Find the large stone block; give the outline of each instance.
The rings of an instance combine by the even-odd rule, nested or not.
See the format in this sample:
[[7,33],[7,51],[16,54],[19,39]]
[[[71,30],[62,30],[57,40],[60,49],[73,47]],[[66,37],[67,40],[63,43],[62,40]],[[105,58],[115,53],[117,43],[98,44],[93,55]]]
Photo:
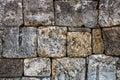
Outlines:
[[97,1],[93,0],[55,0],[55,13],[56,25],[72,26],[80,26],[85,25],[87,27],[91,28],[96,27],[97,21],[98,12],[96,8],[98,3],[98,1],[96,0]]
[[21,59],[0,59],[0,77],[6,77],[4,78],[9,77],[18,77],[22,76],[23,72],[23,60]]
[[67,37],[67,55],[70,57],[85,57],[91,54],[92,54],[91,41],[91,36],[90,32],[68,32]]
[[117,27],[113,28],[103,28],[103,37],[105,48],[105,54],[109,55],[113,55],[116,56],[120,55],[120,27]]
[[53,4],[53,0],[23,0],[24,13],[24,17],[25,25],[36,25],[34,26],[43,25],[53,25],[54,23],[54,13]]
[[62,58],[60,59],[53,59],[52,62],[52,80],[85,80],[85,74],[86,70],[85,59],[81,58]]
[[101,55],[91,55],[93,56],[89,56],[88,61],[88,70],[87,77],[88,79],[86,80],[116,80],[116,65],[115,67],[116,62],[114,58],[109,56]]
[[66,55],[66,42],[67,28],[65,27],[60,27],[54,26],[56,27],[40,27],[38,30],[38,52],[39,56],[46,57],[62,57]]
[[100,14],[99,17],[99,23],[101,26],[102,27],[107,27],[116,25],[120,25],[120,0],[100,0],[99,4],[100,3],[99,11],[100,9],[99,14]]
[[50,76],[51,72],[51,63],[49,58],[32,58],[30,59],[25,59],[24,62],[24,75],[27,76],[36,76],[43,77]]
[[12,26],[16,27],[21,26],[19,25],[23,24],[22,9],[22,0],[0,0],[0,28],[5,26],[9,26],[14,27]]

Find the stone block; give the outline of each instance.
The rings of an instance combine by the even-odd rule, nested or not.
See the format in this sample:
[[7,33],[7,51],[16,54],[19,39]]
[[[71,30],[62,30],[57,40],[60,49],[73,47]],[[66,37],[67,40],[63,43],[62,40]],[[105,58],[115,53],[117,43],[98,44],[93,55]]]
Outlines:
[[36,77],[38,78],[32,77],[24,77],[20,80],[50,80],[50,78],[48,77],[40,78]]
[[67,28],[65,27],[59,27],[56,26],[52,27],[40,27],[38,30],[38,52],[39,56],[46,57],[62,57],[66,55],[66,42]]
[[0,80],[21,80],[21,78],[0,78]]
[[32,58],[30,59],[25,59],[24,62],[24,75],[26,76],[30,76],[43,77],[50,76],[51,72],[51,63],[49,58]]
[[62,58],[60,59],[53,59],[52,62],[52,80],[85,80],[85,74],[86,70],[85,59],[81,58]]
[[53,25],[54,23],[54,13],[53,4],[53,0],[23,0],[24,13],[24,17],[25,25],[30,25],[28,26],[32,25],[36,26],[41,25]]

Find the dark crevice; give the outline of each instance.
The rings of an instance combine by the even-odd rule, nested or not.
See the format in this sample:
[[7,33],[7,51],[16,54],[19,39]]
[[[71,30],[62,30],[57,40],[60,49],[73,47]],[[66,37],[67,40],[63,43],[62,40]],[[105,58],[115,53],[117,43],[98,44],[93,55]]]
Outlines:
[[22,0],[22,13],[23,21],[23,25],[22,26],[26,25],[24,23],[24,0]]
[[55,0],[53,0],[53,4],[54,16],[54,23],[56,26],[56,14],[55,11],[56,13],[55,6]]
[[85,61],[86,68],[85,75],[85,80],[88,80],[88,73],[87,75],[88,71],[88,60],[87,59],[89,58],[86,58]]

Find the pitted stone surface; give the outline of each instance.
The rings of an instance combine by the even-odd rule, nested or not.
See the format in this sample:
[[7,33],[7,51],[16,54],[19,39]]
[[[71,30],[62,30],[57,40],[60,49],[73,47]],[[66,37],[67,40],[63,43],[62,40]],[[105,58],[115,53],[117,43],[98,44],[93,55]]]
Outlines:
[[19,47],[19,41],[18,43],[19,37],[19,28],[9,28],[11,27],[7,28],[4,30],[3,42],[4,40],[3,47],[3,56],[2,54],[3,57],[12,58],[16,58],[20,55],[18,51]]
[[3,40],[2,42],[3,35],[3,31],[0,30],[0,59],[2,55],[2,46]]
[[36,51],[36,30],[38,29],[31,27],[22,27],[24,28],[20,28],[20,33],[21,31],[19,42],[20,43],[19,46],[19,57],[25,58],[28,57],[36,57],[37,56]]
[[85,72],[86,70],[85,59],[81,58],[63,58],[59,59],[53,59],[52,63],[53,61],[52,66],[52,80],[85,80]]
[[27,76],[36,76],[43,77],[50,76],[51,72],[51,63],[49,58],[32,58],[30,59],[25,59],[24,62],[24,75]]
[[24,77],[20,80],[50,80],[50,78],[49,77],[41,78],[29,77]]
[[97,12],[98,12],[96,8],[97,6],[97,4],[98,2],[94,0],[55,0],[55,9],[56,13],[55,11],[56,18],[55,16],[56,21],[56,25],[72,26],[79,26],[86,25],[84,26],[89,27],[91,28],[96,26],[97,22],[97,18],[98,14]]
[[56,27],[40,27],[38,30],[38,52],[39,56],[46,57],[62,57],[66,55],[66,42],[67,28],[65,27],[60,27],[54,26]]
[[68,32],[67,37],[67,53],[69,57],[85,57],[91,54],[92,54],[91,50],[92,52],[91,43],[91,34],[88,32]]
[[103,53],[104,51],[104,46],[102,37],[101,30],[99,29],[93,29],[92,33],[93,37],[93,43],[92,41],[93,45],[93,53]]
[[99,10],[100,8],[99,15],[100,13],[99,18],[99,24],[102,26],[100,27],[105,27],[106,26],[107,27],[116,25],[120,25],[120,0],[100,0],[100,5]]
[[116,68],[115,63],[116,63],[114,58],[109,56],[107,56],[100,54],[102,55],[95,55],[89,56],[88,60],[89,58],[88,65],[88,73],[87,74],[88,80],[116,80]]
[[54,23],[54,15],[53,11],[54,13],[53,6],[53,0],[23,0],[24,10],[24,17],[25,25],[37,25],[35,26],[40,25],[53,25]]
[[103,38],[105,46],[105,54],[109,55],[113,55],[117,56],[120,55],[120,27],[116,27],[114,28],[104,28],[103,31]]
[[17,27],[19,26],[24,23],[23,22],[22,18],[23,20],[22,15],[22,0],[0,0],[0,28],[4,27],[5,26],[9,26],[14,27],[12,26]]
[[22,76],[23,72],[23,60],[21,59],[0,59],[0,78],[5,77],[5,78],[8,77],[18,77]]

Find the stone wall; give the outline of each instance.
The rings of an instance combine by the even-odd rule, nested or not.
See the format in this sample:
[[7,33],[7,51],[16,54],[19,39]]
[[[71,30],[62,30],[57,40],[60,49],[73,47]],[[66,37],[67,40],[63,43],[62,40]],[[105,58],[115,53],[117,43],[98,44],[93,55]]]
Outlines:
[[0,0],[0,80],[120,80],[120,57],[119,59],[120,53],[120,0]]

